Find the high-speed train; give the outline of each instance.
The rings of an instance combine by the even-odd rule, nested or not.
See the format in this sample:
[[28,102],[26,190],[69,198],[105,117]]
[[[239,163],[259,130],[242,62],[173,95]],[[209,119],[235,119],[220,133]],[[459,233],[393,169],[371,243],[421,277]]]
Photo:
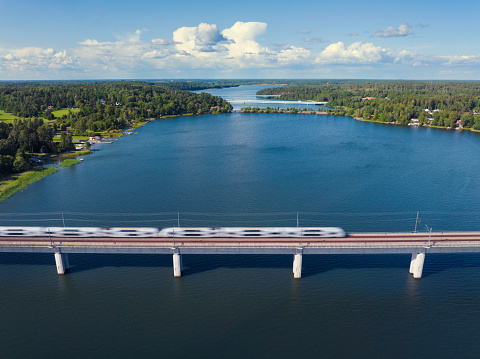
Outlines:
[[199,227],[195,228],[181,227],[173,227],[160,229],[156,228],[143,227],[131,228],[118,227],[114,228],[88,227],[24,227],[0,226],[0,237],[10,236],[21,237],[150,237],[173,238],[199,237],[204,238],[246,238],[253,237],[276,238],[297,238],[308,237],[312,238],[319,237],[345,237],[346,234],[343,229],[336,227]]

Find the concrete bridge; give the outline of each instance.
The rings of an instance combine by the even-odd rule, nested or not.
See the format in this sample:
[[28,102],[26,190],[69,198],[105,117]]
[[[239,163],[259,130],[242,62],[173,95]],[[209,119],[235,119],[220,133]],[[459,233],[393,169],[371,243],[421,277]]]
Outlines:
[[183,255],[196,254],[293,254],[293,278],[301,278],[303,255],[317,254],[411,254],[410,271],[414,278],[421,278],[426,255],[430,253],[459,253],[480,252],[480,232],[435,232],[432,233],[355,233],[343,238],[177,238],[154,237],[144,238],[136,237],[114,238],[46,237],[0,237],[0,252],[19,252],[50,253],[54,254],[58,274],[64,274],[70,269],[68,253],[143,254],[173,254],[173,273],[175,277],[181,277],[183,269]]

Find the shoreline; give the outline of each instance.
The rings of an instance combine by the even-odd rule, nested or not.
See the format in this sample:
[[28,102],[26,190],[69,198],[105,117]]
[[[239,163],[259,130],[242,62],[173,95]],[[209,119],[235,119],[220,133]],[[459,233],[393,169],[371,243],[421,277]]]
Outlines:
[[17,192],[26,188],[30,185],[52,174],[58,172],[57,168],[50,167],[48,168],[35,169],[20,173],[16,174],[12,174],[4,178],[0,179],[0,203],[4,201],[10,197]]

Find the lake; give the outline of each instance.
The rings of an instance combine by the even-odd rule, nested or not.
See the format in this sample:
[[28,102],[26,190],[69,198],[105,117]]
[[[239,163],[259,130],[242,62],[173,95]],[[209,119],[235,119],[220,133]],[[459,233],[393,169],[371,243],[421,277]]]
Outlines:
[[[304,256],[302,280],[292,279],[292,256],[184,255],[184,277],[174,279],[171,255],[70,255],[71,273],[57,276],[53,255],[4,253],[0,255],[0,304],[3,309],[0,337],[0,357],[113,357],[120,358],[143,357],[237,358],[252,357],[403,358],[407,356],[452,357],[477,357],[480,351],[477,335],[480,329],[479,311],[480,255],[427,255],[422,280],[414,280],[408,272],[411,256],[400,255]],[[0,219],[4,225],[53,226],[214,226],[297,226],[297,215],[300,226],[339,226],[350,232],[413,231],[419,211],[419,231],[480,230],[479,135],[468,132],[394,126],[360,122],[344,116],[234,113],[219,115],[190,116],[152,122],[113,143],[93,145],[97,150],[79,165],[66,168],[20,192],[0,204]],[[230,99],[263,101],[254,97],[257,86],[207,91]]]

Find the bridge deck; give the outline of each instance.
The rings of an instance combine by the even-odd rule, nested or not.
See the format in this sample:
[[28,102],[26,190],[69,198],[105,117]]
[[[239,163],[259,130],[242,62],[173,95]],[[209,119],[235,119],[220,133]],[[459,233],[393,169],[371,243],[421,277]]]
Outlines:
[[444,233],[432,233],[430,237],[428,233],[354,233],[342,238],[216,238],[203,238],[199,237],[175,238],[151,237],[147,238],[133,237],[112,238],[56,237],[0,237],[0,251],[47,251],[52,252],[61,248],[62,252],[98,252],[134,252],[140,250],[139,252],[150,249],[158,253],[158,248],[170,251],[174,248],[181,249],[183,253],[196,253],[195,249],[201,250],[197,253],[208,253],[209,248],[215,253],[220,253],[216,250],[224,249],[227,254],[229,249],[236,249],[233,253],[242,253],[241,249],[249,250],[254,249],[259,249],[258,253],[284,253],[276,250],[304,248],[306,253],[322,253],[314,250],[342,249],[363,249],[362,253],[369,249],[383,249],[385,253],[409,252],[411,248],[428,247],[430,252],[480,251],[480,232],[446,232]]

